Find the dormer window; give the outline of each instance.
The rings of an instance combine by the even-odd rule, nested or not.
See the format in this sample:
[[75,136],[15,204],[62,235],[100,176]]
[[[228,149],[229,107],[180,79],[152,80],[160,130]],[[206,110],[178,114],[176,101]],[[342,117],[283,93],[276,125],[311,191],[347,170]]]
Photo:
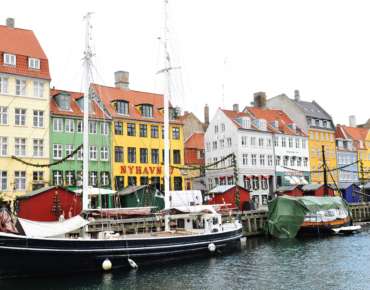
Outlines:
[[126,101],[118,101],[114,103],[116,104],[115,105],[116,111],[117,113],[123,115],[128,115],[129,113],[129,103]]
[[3,60],[4,64],[14,66],[16,66],[16,55],[7,53],[4,53],[3,58]]
[[61,93],[55,97],[58,107],[62,110],[68,111],[72,108],[70,106],[71,98],[69,94],[67,94]]
[[141,112],[141,115],[144,117],[152,118],[153,116],[153,106],[149,104],[142,104],[140,108]]
[[39,70],[40,68],[40,59],[34,58],[30,58],[32,57],[28,58],[28,67],[32,69],[36,69]]

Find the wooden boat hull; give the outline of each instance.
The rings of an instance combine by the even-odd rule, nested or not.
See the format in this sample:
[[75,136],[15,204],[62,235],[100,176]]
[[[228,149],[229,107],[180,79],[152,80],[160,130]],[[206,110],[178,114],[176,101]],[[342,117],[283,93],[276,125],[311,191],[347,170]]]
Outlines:
[[333,229],[349,225],[351,222],[350,216],[346,218],[342,219],[337,219],[333,221],[327,222],[304,222],[301,227],[299,231],[298,235],[305,235],[326,234],[331,234],[333,233]]
[[0,278],[9,277],[58,274],[89,271],[102,271],[102,264],[105,259],[109,259],[112,264],[112,269],[129,267],[128,257],[134,260],[137,264],[153,262],[168,258],[179,258],[193,254],[205,254],[210,253],[208,247],[210,243],[215,244],[217,250],[221,250],[229,248],[234,248],[240,244],[240,239],[242,236],[242,229],[239,227],[224,232],[184,236],[166,237],[159,237],[136,239],[102,240],[39,239],[0,233]]

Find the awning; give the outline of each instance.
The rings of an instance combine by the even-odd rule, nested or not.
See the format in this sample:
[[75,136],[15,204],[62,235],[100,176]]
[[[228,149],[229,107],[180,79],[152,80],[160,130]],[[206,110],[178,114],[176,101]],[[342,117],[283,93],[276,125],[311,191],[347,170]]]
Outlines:
[[308,184],[308,182],[304,177],[300,177],[300,183],[303,184]]
[[55,221],[57,222],[40,222],[34,221],[18,218],[19,221],[27,237],[54,237],[61,236],[67,233],[72,232],[81,228],[88,224],[89,222],[81,217],[78,215],[76,216],[61,222]]
[[[102,188],[97,188],[89,186],[88,189],[88,195],[102,195],[115,194],[116,192],[116,191],[108,189]],[[80,194],[82,193],[82,189],[76,189],[78,190],[74,190],[74,192]]]

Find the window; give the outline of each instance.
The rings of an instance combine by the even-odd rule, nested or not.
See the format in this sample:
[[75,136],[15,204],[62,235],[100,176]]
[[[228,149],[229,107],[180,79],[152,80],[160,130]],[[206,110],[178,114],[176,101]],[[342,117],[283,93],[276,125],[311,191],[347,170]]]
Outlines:
[[43,139],[33,139],[33,157],[43,157],[44,155],[44,146]]
[[9,65],[16,66],[16,55],[7,53],[4,53],[3,58],[3,60],[4,64]]
[[213,141],[213,150],[217,150],[217,141]]
[[120,190],[124,188],[124,176],[115,176],[115,180],[116,190]]
[[152,125],[151,128],[151,138],[158,138],[158,126],[156,126]]
[[66,185],[69,186],[75,185],[75,172],[73,171],[66,171],[65,174]]
[[288,166],[288,161],[289,157],[288,156],[284,156],[283,159],[283,166]]
[[232,146],[232,140],[229,136],[229,138],[227,138],[227,142],[229,148],[230,147]]
[[123,162],[124,158],[123,147],[121,146],[115,146],[115,162]]
[[256,154],[252,154],[251,156],[252,162],[251,160],[252,165],[256,165],[257,163],[256,159],[257,161],[257,155]]
[[63,130],[63,119],[59,118],[54,118],[53,121],[53,131],[56,132],[62,132]]
[[140,124],[139,126],[140,134],[139,132],[140,136],[141,137],[147,137],[147,125],[145,124]]
[[77,120],[76,123],[76,130],[78,133],[82,133],[83,131],[83,121],[81,120]]
[[[56,98],[57,104],[61,110],[68,111],[72,110],[71,109],[70,106],[70,102],[71,98],[69,94],[65,93],[62,93],[56,96]],[[80,99],[83,100],[83,99],[84,98]]]
[[280,156],[276,156],[276,161],[275,161],[277,166],[280,166],[281,157]]
[[97,122],[95,121],[91,121],[87,122],[89,123],[89,133],[92,134],[96,134],[97,132]]
[[177,140],[180,139],[180,128],[176,127],[173,127],[172,130],[172,138]]
[[25,190],[26,186],[26,172],[24,171],[15,171],[14,178],[15,178],[14,183],[15,190]]
[[282,147],[286,147],[286,138],[284,137],[280,138],[282,139],[282,145],[281,143]]
[[293,148],[293,138],[288,138],[289,148]]
[[242,147],[246,147],[247,145],[247,137],[245,136],[241,136],[241,143]]
[[26,118],[26,109],[16,108],[15,111],[15,125],[21,126],[25,126]]
[[134,147],[128,147],[128,163],[136,163],[136,148]]
[[206,151],[209,152],[210,152],[210,146],[211,148],[210,143],[211,142],[207,142],[206,145]]
[[306,167],[308,166],[308,158],[306,158],[308,157],[304,158],[303,162],[303,166]]
[[290,166],[295,166],[295,158],[296,157],[292,156],[290,158]]
[[267,140],[267,146],[269,149],[272,145],[272,141],[269,137]]
[[141,106],[141,112],[142,116],[150,118],[154,117],[153,116],[153,106],[149,104],[144,104],[142,105]]
[[224,132],[225,132],[225,125],[223,122],[221,125],[221,131]]
[[157,149],[151,149],[151,163],[156,164],[160,163],[159,162],[159,150]]
[[182,177],[174,177],[174,190],[180,190],[184,189],[182,187]]
[[164,139],[164,126],[161,127],[162,134],[160,135],[162,135],[162,139]]
[[242,157],[242,164],[244,165],[248,165],[248,154],[243,154]]
[[63,185],[63,176],[62,171],[58,170],[54,170],[53,173],[53,185],[59,185],[57,186]]
[[53,159],[62,159],[62,145],[60,144],[53,144]]
[[305,139],[302,139],[302,149],[306,149],[306,144],[307,144]]
[[0,106],[0,125],[7,125],[8,123],[8,107]]
[[115,135],[123,135],[123,123],[119,121],[115,121],[117,122],[114,122],[115,130]]
[[7,188],[7,171],[0,171],[0,190],[5,191]]
[[8,94],[8,78],[4,77],[0,77],[0,93],[4,94]]
[[264,139],[263,138],[260,138],[258,139],[259,147],[264,147]]
[[273,160],[272,155],[268,155],[268,166],[272,166],[273,164]]
[[101,177],[101,185],[105,187],[109,186],[110,184],[110,176],[109,172],[103,171],[105,172],[102,172],[100,173]]
[[252,137],[250,138],[251,146],[255,146],[256,144],[256,137]]
[[125,101],[118,101],[115,103],[116,111],[119,114],[125,115],[128,115],[129,111],[129,103]]
[[297,138],[295,140],[295,146],[296,148],[300,148],[300,140],[301,139]]
[[274,146],[277,147],[279,146],[279,137],[275,137],[274,140]]
[[131,186],[136,186],[137,184],[137,180],[136,176],[128,176],[128,185]]
[[[266,190],[268,187],[267,180],[268,182],[267,178],[264,178],[264,176],[261,180],[261,186],[263,190]],[[267,204],[266,200],[265,200],[261,203],[266,204]]]
[[98,175],[96,171],[93,171],[89,172],[89,185],[95,187],[97,186],[98,180]]
[[148,149],[146,148],[140,148],[140,163],[148,163]]
[[109,124],[107,122],[103,122],[100,124],[101,130],[101,134],[104,135],[108,135],[109,133]]
[[42,128],[44,127],[44,111],[37,110],[33,110],[33,127]]
[[26,80],[24,80],[16,79],[16,95],[19,96],[25,96],[26,92]]
[[44,176],[44,172],[42,171],[33,171],[32,175],[33,177],[32,182],[33,180],[32,189],[35,190],[42,187],[44,183],[43,176]]
[[[75,147],[71,144],[66,144],[65,147],[65,156],[67,156],[71,154],[72,154],[72,153],[74,149],[73,147]],[[71,156],[67,159],[70,160],[74,160],[74,156]]]
[[141,176],[140,179],[140,185],[148,185],[149,183],[149,178],[146,176]]
[[302,163],[302,159],[303,158],[299,157],[297,159],[297,166],[300,167],[301,167]]
[[8,138],[6,137],[0,137],[0,156],[7,156],[8,154]]
[[92,160],[97,160],[97,147],[93,145],[94,146],[90,146],[89,149],[89,159]]
[[173,150],[173,163],[175,164],[179,164],[181,163],[181,159],[180,150]]
[[260,164],[261,166],[265,166],[265,155],[261,154],[260,157]]
[[258,190],[259,188],[259,178],[256,176],[254,176],[252,180],[253,188],[253,190]]
[[24,138],[15,138],[15,155],[18,156],[25,156],[26,154],[26,139]]
[[245,189],[250,190],[251,188],[251,181],[249,177],[245,176],[244,177],[244,188],[247,188]]
[[215,125],[214,128],[215,135],[216,134],[218,133],[218,125]]
[[127,135],[130,136],[134,136],[136,135],[135,128],[136,127],[134,123],[128,123],[127,126]]
[[108,152],[108,147],[104,146],[102,148],[101,146],[100,155],[100,160],[103,161],[108,161],[109,151]]
[[41,98],[43,97],[44,89],[44,82],[37,80],[36,80],[34,81],[33,82],[34,96],[37,97]]
[[68,133],[73,133],[75,130],[74,124],[74,120],[72,119],[66,119],[65,122],[65,132]]
[[77,152],[77,160],[83,160],[83,148],[80,148]]
[[30,58],[32,57],[28,58],[28,67],[34,69],[40,69],[40,59],[34,58]]

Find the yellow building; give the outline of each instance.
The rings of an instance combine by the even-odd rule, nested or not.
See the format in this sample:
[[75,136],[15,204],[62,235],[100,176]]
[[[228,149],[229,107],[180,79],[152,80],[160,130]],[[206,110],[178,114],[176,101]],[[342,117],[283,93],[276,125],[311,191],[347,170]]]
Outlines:
[[[163,189],[163,173],[164,169],[163,162],[164,151],[163,126],[163,95],[137,91],[132,90],[128,88],[128,73],[120,71],[115,73],[116,81],[116,87],[110,87],[98,85],[92,85],[94,98],[101,101],[101,105],[105,108],[107,114],[112,117],[113,121],[112,144],[112,162],[113,188],[118,190],[130,185],[139,185],[154,184],[159,188]],[[174,117],[175,111],[173,108],[170,113],[173,117],[170,123],[170,153],[171,189],[176,190],[183,190],[183,178],[179,168],[184,166],[183,124]]]
[[16,195],[20,195],[37,188],[44,186],[49,181],[49,169],[29,166],[10,158],[14,155],[28,162],[44,164],[49,162],[49,90],[50,78],[48,60],[33,32],[29,30],[14,28],[14,19],[7,19],[7,26],[0,26],[0,195],[7,200],[13,200]]

